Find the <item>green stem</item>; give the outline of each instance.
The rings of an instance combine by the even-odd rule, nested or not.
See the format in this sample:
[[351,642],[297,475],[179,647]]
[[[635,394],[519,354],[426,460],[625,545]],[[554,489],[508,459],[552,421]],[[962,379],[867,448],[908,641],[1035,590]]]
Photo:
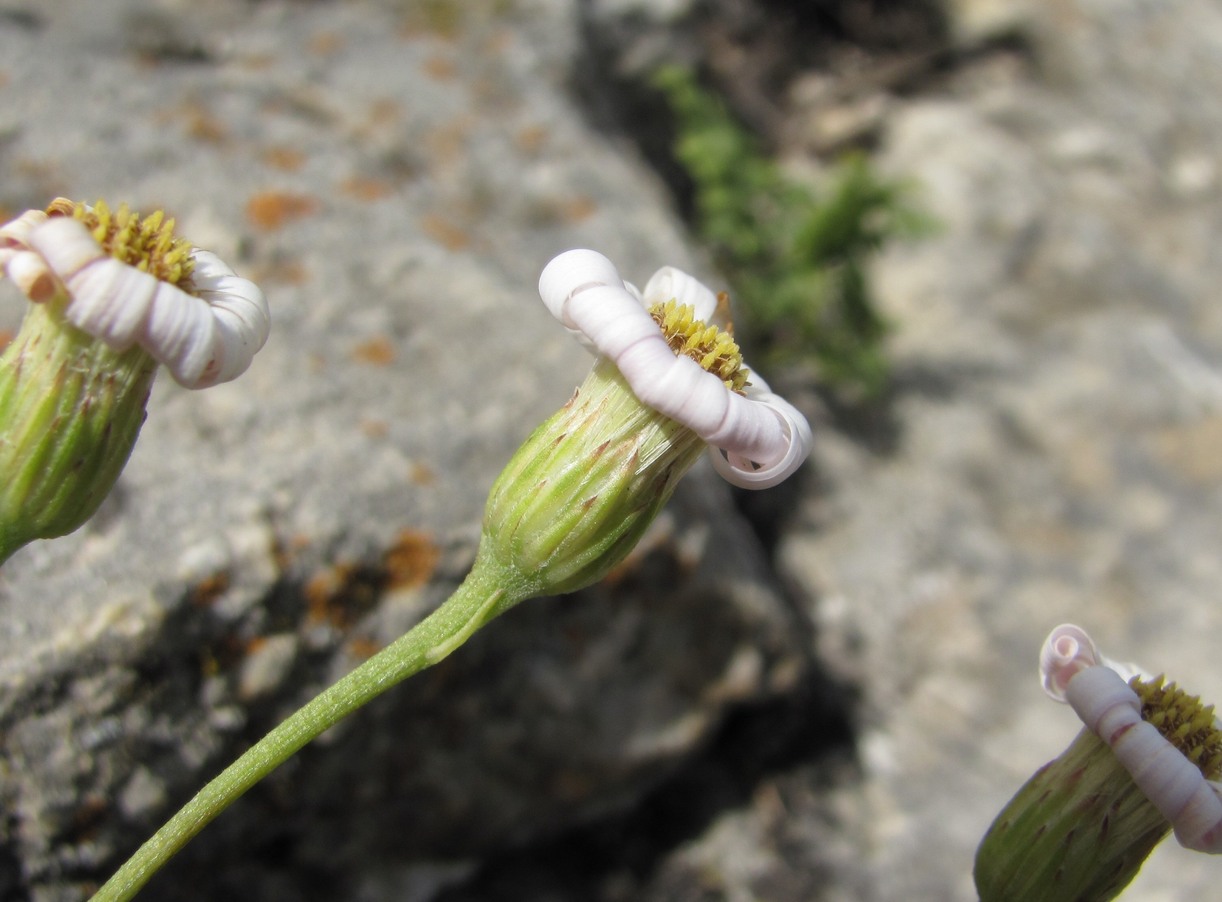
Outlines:
[[532,594],[511,572],[495,564],[481,551],[470,574],[447,601],[414,628],[309,701],[263,737],[192,798],[109,879],[93,897],[93,902],[114,902],[131,899],[161,867],[216,816],[315,737],[403,679],[442,660],[488,621]]

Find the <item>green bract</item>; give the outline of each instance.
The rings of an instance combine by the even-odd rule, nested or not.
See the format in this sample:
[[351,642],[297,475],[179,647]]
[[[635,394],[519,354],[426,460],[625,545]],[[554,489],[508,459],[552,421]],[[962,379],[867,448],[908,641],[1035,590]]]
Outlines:
[[145,407],[158,364],[139,346],[118,353],[67,323],[61,311],[67,300],[61,297],[44,304],[30,305],[19,333],[0,358],[0,524],[0,563],[31,540],[62,536],[75,530],[91,517],[115,483],[132,450],[145,416]]
[[[1166,766],[1171,754],[1189,771],[1195,766],[1206,781],[1222,777],[1222,733],[1218,730],[1212,708],[1161,677],[1150,680],[1134,677],[1127,686],[1117,677],[1114,683],[1123,691],[1100,700],[1097,692],[1092,708],[1108,725],[1099,736],[1090,721],[1064,753],[1035,773],[996,818],[978,849],[973,876],[982,902],[1105,902],[1117,896],[1133,879],[1149,854],[1173,829],[1167,817],[1182,820],[1188,806],[1183,798],[1168,807],[1165,795],[1183,775]],[[1095,665],[1069,679],[1070,694],[1076,680],[1114,672]],[[1132,699],[1131,715],[1118,719],[1108,713],[1125,707],[1121,693]],[[1197,840],[1200,824],[1192,821],[1188,839]],[[1176,823],[1177,837],[1185,843],[1184,823]],[[1122,758],[1120,743],[1130,743]]]
[[537,429],[512,457],[491,490],[484,518],[481,551],[502,568],[509,582],[522,586],[528,596],[571,592],[599,580],[630,551],[669,498],[679,480],[704,451],[705,443],[691,430],[645,406],[637,399],[613,363],[599,359],[585,382],[566,405]]
[[1018,792],[993,823],[977,851],[974,876],[981,902],[1107,902],[1119,893],[1131,882],[1154,847],[1170,833],[1171,826],[1145,797],[1112,752],[1090,729],[1082,729],[1066,751],[1040,769]]

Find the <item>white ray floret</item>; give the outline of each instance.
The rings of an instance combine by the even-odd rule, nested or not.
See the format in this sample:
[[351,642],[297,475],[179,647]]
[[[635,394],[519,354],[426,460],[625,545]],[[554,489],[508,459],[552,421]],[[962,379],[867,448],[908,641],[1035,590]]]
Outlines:
[[1177,841],[1187,848],[1214,854],[1222,853],[1222,783],[1205,779],[1198,767],[1190,761],[1151,724],[1141,718],[1141,701],[1125,678],[1136,670],[1129,665],[1117,665],[1100,655],[1093,641],[1080,627],[1067,623],[1052,630],[1041,651],[1040,666],[1042,683],[1050,696],[1071,706],[1089,729],[1108,745],[1145,796],[1172,825]]
[[646,306],[671,300],[693,307],[695,320],[710,322],[718,302],[713,292],[690,275],[672,267],[663,267],[647,282],[643,293],[622,280],[611,260],[593,250],[570,250],[554,258],[544,269],[539,280],[539,294],[551,313],[588,347],[613,361],[638,398],[646,405],[690,428],[713,448],[714,467],[731,483],[746,488],[766,488],[780,483],[794,473],[809,454],[812,439],[809,424],[798,410],[774,393],[754,372],[744,394],[733,392],[718,377],[702,369],[693,359],[673,353]]
[[69,299],[64,314],[69,322],[120,352],[138,343],[186,388],[202,388],[232,380],[246,370],[270,333],[270,311],[262,291],[251,281],[239,277],[213,253],[193,248],[190,255],[194,265],[188,290],[161,280],[106,253],[83,223],[69,216],[50,216],[40,211],[29,211],[0,228],[0,268],[32,302],[46,302],[62,289]]

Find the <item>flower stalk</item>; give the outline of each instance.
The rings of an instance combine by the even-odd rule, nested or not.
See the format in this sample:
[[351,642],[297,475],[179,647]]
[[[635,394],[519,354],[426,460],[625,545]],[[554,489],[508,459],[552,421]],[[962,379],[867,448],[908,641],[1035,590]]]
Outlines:
[[137,850],[92,898],[94,902],[120,902],[131,899],[163,865],[222,811],[314,738],[402,680],[444,659],[483,625],[524,598],[524,588],[500,568],[489,556],[480,554],[470,574],[449,599],[407,633],[358,666],[284,720],[213,779]]

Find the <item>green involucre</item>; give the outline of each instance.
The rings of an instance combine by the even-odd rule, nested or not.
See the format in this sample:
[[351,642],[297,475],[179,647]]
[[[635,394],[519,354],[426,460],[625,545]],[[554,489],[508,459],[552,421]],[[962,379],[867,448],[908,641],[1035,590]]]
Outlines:
[[0,359],[0,563],[31,540],[62,536],[75,530],[92,516],[114,485],[131,452],[145,417],[146,406],[157,363],[139,346],[119,353],[67,323],[63,316],[64,298],[29,307],[21,328]]
[[530,594],[558,594],[573,591],[597,581],[628,554],[671,495],[680,478],[698,458],[706,445],[694,432],[645,406],[637,399],[612,362],[601,358],[569,403],[536,430],[519,449],[493,485],[486,508],[481,546],[518,580],[530,586]]

